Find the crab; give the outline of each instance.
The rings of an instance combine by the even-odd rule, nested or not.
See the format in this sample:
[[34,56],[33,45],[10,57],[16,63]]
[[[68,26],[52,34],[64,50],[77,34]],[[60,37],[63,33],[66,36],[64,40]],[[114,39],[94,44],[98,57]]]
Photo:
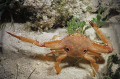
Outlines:
[[[47,57],[50,54],[61,53],[56,60],[55,66],[54,66],[57,73],[60,73],[61,71],[61,67],[60,69],[59,65],[62,59],[66,58],[67,56],[76,57],[81,57],[89,61],[90,61],[91,65],[94,69],[93,70],[93,74],[94,76],[96,71],[98,73],[99,66],[98,65],[96,62],[96,59],[93,58],[93,56],[98,57],[98,59],[102,61],[103,59],[101,55],[101,53],[112,53],[113,49],[112,44],[107,39],[100,29],[93,23],[90,20],[89,22],[90,24],[97,33],[100,38],[104,43],[103,45],[96,43],[90,40],[90,38],[85,35],[82,35],[77,33],[71,34],[67,36],[60,40],[54,40],[42,43],[39,42],[39,41],[28,38],[22,36],[18,36],[13,34],[9,32],[6,32],[9,34],[23,41],[31,43],[36,45],[40,47],[43,47],[50,48],[51,52],[46,54]],[[55,36],[53,36],[53,39],[57,37]]]

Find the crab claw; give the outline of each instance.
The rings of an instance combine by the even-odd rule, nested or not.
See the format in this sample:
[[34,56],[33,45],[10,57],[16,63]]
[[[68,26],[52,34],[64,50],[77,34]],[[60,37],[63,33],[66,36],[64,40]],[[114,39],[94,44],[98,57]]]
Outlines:
[[60,42],[61,44],[61,40],[57,40],[48,42],[40,43],[39,41],[28,38],[22,36],[18,36],[13,34],[9,32],[7,32],[7,33],[16,38],[18,38],[18,39],[23,41],[26,42],[34,44],[40,47],[46,47],[56,50],[54,49],[59,49],[57,50],[62,49],[64,48],[62,46],[61,48]]
[[15,35],[9,32],[6,32],[12,36],[17,38],[20,39],[20,36]]
[[94,27],[96,25],[90,21],[89,22],[92,27]]
[[[96,48],[98,45],[98,47],[102,47],[101,52],[106,53],[110,53],[114,50],[113,49],[112,45],[109,40],[108,41],[106,37],[103,33],[93,22],[89,21],[90,24],[96,32],[97,34],[104,43],[104,46],[101,46],[97,44],[95,44]],[[103,49],[104,49],[104,50],[103,51]]]
[[9,34],[14,37],[19,39],[20,40],[30,43],[37,45],[37,46],[44,47],[44,44],[40,43],[39,42],[39,41],[28,38],[22,36],[18,36],[13,34],[9,32],[6,32]]

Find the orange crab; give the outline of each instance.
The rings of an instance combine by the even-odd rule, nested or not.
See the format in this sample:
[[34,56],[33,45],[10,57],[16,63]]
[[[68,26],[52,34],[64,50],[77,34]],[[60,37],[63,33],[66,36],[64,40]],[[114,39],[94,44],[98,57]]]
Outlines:
[[[51,49],[49,50],[53,51],[47,54],[46,55],[58,53],[64,53],[59,56],[58,57],[56,60],[57,62],[55,64],[55,69],[57,73],[60,73],[61,69],[60,69],[59,65],[62,59],[63,59],[68,56],[77,57],[82,57],[91,62],[91,66],[93,66],[93,68],[94,68],[96,72],[98,72],[98,68],[99,68],[98,64],[97,64],[95,59],[92,57],[95,56],[99,58],[99,60],[103,60],[100,53],[111,53],[113,50],[113,48],[110,42],[110,41],[107,40],[107,39],[102,32],[95,24],[90,21],[89,22],[94,29],[97,33],[98,35],[104,43],[104,45],[101,45],[91,41],[90,38],[87,37],[87,36],[76,33],[75,34],[71,34],[67,36],[60,40],[51,41],[42,43],[39,43],[38,41],[30,39],[31,38],[27,38],[20,36],[15,35],[9,32],[6,32],[9,34],[23,41],[31,43],[36,45],[40,47],[46,47]],[[93,70],[93,75],[95,75],[95,73]]]

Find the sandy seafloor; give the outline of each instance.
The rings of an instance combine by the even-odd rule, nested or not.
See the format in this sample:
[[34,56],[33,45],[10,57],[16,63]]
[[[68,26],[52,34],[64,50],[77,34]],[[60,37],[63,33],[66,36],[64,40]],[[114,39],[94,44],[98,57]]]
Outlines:
[[[56,74],[54,67],[56,57],[55,55],[51,55],[47,57],[45,57],[45,54],[50,52],[50,50],[46,48],[42,47],[35,46],[35,45],[24,42],[17,39],[11,36],[6,33],[7,31],[17,35],[21,35],[25,37],[29,37],[29,38],[37,40],[41,42],[42,43],[46,41],[50,41],[51,40],[53,35],[58,35],[62,36],[58,39],[60,39],[64,38],[67,34],[67,30],[64,28],[59,28],[56,30],[54,30],[46,32],[41,33],[37,32],[32,32],[28,31],[24,28],[24,24],[20,24],[16,23],[15,22],[14,27],[9,27],[12,25],[9,23],[7,23],[5,28],[4,29],[0,29],[0,43],[1,47],[0,54],[0,79],[28,79],[30,75],[30,79],[97,79],[97,77],[94,77],[92,74],[92,69],[89,62],[88,61],[83,59],[81,60],[74,66],[72,65],[79,59],[77,58],[68,57],[63,60],[62,61],[60,65],[61,69],[62,69],[60,74]],[[110,40],[113,46],[114,50],[111,54],[102,54],[102,55],[105,60],[105,62],[103,63],[99,63],[99,75],[100,79],[102,79],[102,78],[101,74],[105,72],[106,72],[106,68],[107,60],[108,56],[112,54],[120,53],[120,31],[119,26],[120,24],[115,22],[108,23],[104,26],[101,29],[108,39],[109,40]],[[119,65],[114,65],[113,67],[114,71],[118,66]]]

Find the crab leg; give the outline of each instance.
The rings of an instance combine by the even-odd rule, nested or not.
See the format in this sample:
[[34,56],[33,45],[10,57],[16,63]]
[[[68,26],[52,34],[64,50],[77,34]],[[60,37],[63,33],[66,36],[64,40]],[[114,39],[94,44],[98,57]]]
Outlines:
[[64,51],[62,50],[58,51],[56,51],[48,53],[45,55],[48,56],[50,54],[60,53],[64,53]]
[[58,50],[62,49],[61,44],[60,46],[61,40],[50,41],[50,42],[39,43],[39,41],[28,38],[22,36],[18,36],[13,34],[9,32],[6,32],[9,34],[14,37],[18,38],[18,39],[23,41],[26,42],[34,44],[40,47],[47,47],[53,49],[51,48],[55,49],[59,49]]
[[[93,67],[98,74],[98,69],[99,67],[95,60],[95,59],[92,58],[92,57],[85,55],[84,58],[89,61],[91,62],[91,66],[93,66]],[[93,71],[93,75],[95,75],[94,69]]]
[[58,50],[63,49],[63,47],[61,47],[60,42],[61,44],[61,40],[54,40],[56,41],[44,42],[45,47],[47,47],[55,50],[59,49]]
[[101,61],[105,60],[102,58],[100,53],[93,52],[89,52],[86,54],[98,57],[100,61]]
[[54,35],[52,38],[52,40],[56,39],[56,38],[61,36],[58,35]]
[[60,55],[56,60],[57,62],[55,64],[55,70],[57,71],[58,75],[61,70],[59,66],[60,63],[62,59],[63,59],[68,56],[66,55],[68,54],[62,54],[64,55]]
[[110,53],[113,51],[113,48],[110,42],[111,41],[108,41],[104,34],[102,32],[95,24],[90,21],[89,22],[94,29],[97,33],[98,35],[104,43],[104,45],[101,45],[93,42],[92,45],[93,43],[93,48],[92,46],[91,51],[97,52]]

